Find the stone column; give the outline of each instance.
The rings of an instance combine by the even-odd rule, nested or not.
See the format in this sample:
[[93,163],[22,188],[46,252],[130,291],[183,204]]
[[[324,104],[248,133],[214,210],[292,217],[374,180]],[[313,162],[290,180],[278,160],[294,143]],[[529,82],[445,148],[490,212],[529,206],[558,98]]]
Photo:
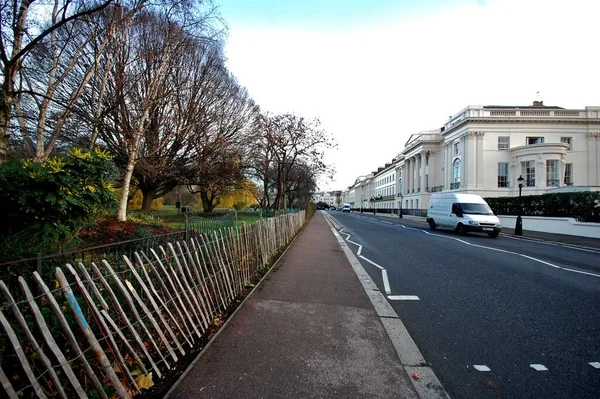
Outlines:
[[452,162],[453,158],[452,149],[452,143],[449,143],[446,147],[446,159],[445,164],[446,162],[445,172],[446,178],[445,185],[445,189],[450,189],[450,185],[452,182]]
[[431,151],[429,153],[428,171],[429,179],[429,185],[430,189],[433,187],[440,185],[441,184],[436,181],[436,167],[437,169],[436,163],[435,152]]
[[406,180],[407,178],[407,194],[411,194],[410,193],[413,187],[413,178],[412,180],[413,170],[414,166],[412,158],[410,158],[406,161],[408,162]]
[[481,131],[476,132],[477,144],[475,149],[476,153],[476,187],[483,187],[485,183],[485,179],[486,172],[484,168],[484,138],[485,132]]
[[415,193],[419,191],[419,171],[421,168],[421,158],[417,155],[415,155],[415,168],[413,172],[413,180],[415,183]]
[[420,184],[421,192],[425,192],[426,188],[425,182],[425,178],[427,167],[426,157],[426,153],[422,152],[420,156],[421,161],[420,174]]
[[546,173],[547,175],[546,166],[546,162],[541,154],[539,154],[536,163],[535,167],[536,189],[541,189],[546,190],[547,186],[546,181]]
[[[587,185],[592,186],[600,186],[600,132],[589,132],[587,135],[588,142],[587,149],[588,158],[587,162],[588,168]],[[585,185],[585,182],[580,182],[580,178],[575,179],[575,176],[572,176],[572,181],[578,185],[582,184]],[[573,175],[574,174],[579,171],[572,170]],[[564,172],[561,178],[564,182]],[[571,163],[573,163],[571,159]]]

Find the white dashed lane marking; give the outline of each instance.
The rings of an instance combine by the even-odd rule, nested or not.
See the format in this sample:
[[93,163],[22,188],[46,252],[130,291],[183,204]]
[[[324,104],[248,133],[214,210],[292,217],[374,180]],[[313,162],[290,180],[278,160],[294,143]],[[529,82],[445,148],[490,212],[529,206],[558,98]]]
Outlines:
[[[537,371],[548,371],[547,367],[541,364],[530,364],[529,367],[532,368]],[[473,365],[473,368],[478,371],[483,372],[487,372],[492,370],[486,365]],[[596,369],[600,369],[600,362],[589,362],[588,364]]]
[[420,300],[418,296],[414,295],[388,295],[388,299],[393,300]]
[[540,364],[530,364],[530,367],[536,370],[537,371],[546,371],[548,370],[544,365]]

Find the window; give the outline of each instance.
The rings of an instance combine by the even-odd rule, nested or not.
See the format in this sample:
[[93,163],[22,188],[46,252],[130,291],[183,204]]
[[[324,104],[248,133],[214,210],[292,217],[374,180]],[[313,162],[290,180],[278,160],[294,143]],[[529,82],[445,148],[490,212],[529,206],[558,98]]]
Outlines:
[[571,163],[567,163],[566,165],[565,163],[564,180],[564,184],[568,186],[574,185],[573,184],[573,164]]
[[568,144],[568,151],[571,151],[572,149],[572,137],[561,137],[561,143],[565,143]]
[[535,161],[527,161],[522,163],[522,175],[524,176],[525,180],[525,186],[528,187],[535,187]]
[[546,187],[559,187],[559,160],[546,160]]
[[428,193],[429,191],[429,176],[427,173],[425,176],[425,188]]
[[453,182],[456,183],[460,183],[461,169],[461,161],[458,159],[456,159],[453,164]]
[[504,162],[500,162],[499,164],[498,162],[498,187],[509,187],[509,163]]
[[510,146],[510,137],[508,136],[499,136],[498,139],[498,150],[509,150]]
[[459,142],[455,142],[453,145],[454,151],[454,155],[459,155],[460,153],[460,149],[459,144],[460,144]]
[[543,144],[544,142],[544,137],[527,137],[527,145],[538,144]]

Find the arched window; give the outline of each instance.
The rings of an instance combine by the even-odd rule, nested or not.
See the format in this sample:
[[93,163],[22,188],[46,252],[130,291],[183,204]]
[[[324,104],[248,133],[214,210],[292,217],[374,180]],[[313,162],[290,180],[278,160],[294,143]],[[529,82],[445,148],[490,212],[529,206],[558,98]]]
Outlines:
[[461,163],[460,159],[456,159],[453,164],[453,182],[456,183],[460,183],[461,169]]

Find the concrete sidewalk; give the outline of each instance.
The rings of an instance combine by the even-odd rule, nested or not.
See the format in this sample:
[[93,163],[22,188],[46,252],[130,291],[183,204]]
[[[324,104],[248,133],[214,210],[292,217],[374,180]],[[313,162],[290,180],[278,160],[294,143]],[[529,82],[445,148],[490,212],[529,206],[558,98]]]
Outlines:
[[[380,398],[418,398],[417,389],[422,392],[419,384],[428,384],[426,372],[413,379],[409,378],[411,368],[401,362],[402,350],[397,342],[390,340],[389,320],[373,307],[373,298],[384,298],[365,274],[359,279],[353,269],[362,268],[358,262],[351,264],[344,252],[345,243],[340,244],[321,212],[317,212],[259,288],[245,303],[170,394],[172,398]],[[389,306],[391,313],[388,317],[403,329],[401,322]],[[438,392],[431,397],[444,397],[445,393],[438,384]],[[368,296],[363,286],[369,284],[371,290]]]

